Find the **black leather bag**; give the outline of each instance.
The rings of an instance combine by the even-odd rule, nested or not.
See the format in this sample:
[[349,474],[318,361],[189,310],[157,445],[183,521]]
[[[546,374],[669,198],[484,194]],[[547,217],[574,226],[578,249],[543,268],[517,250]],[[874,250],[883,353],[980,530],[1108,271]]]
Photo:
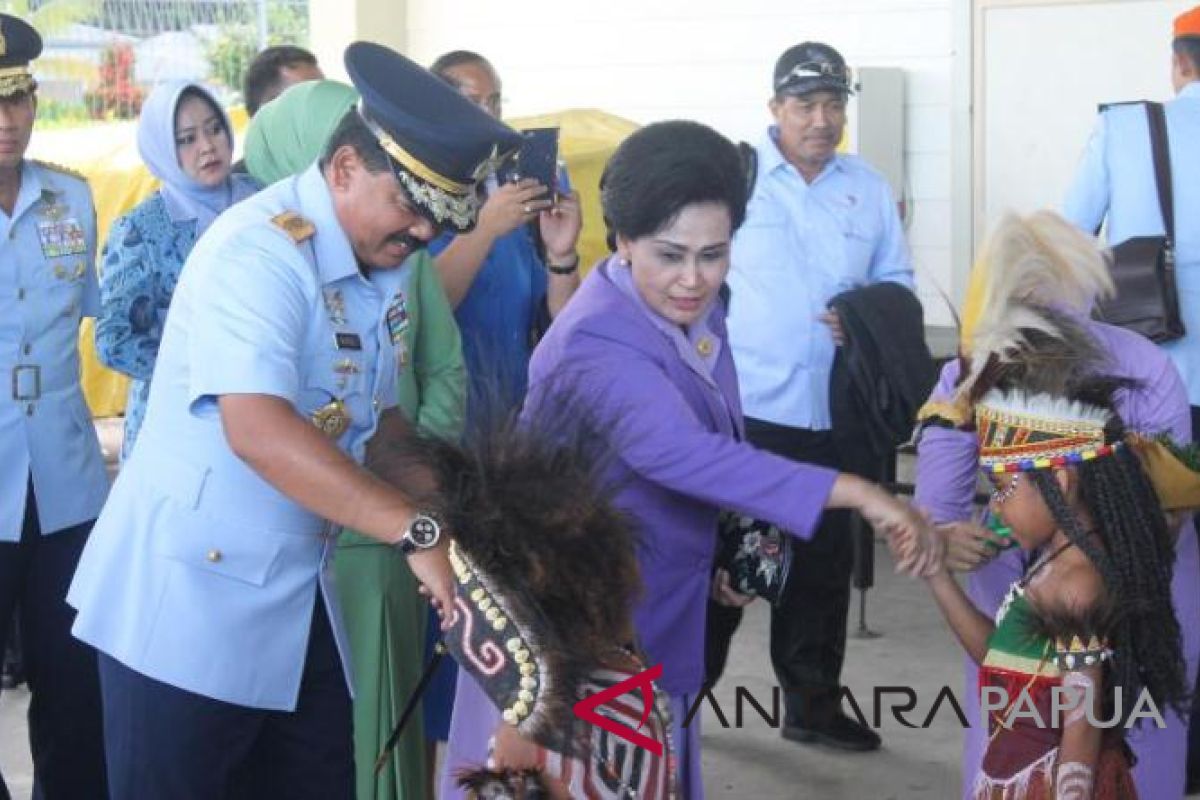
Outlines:
[[1185,333],[1180,311],[1176,282],[1174,245],[1175,239],[1173,196],[1166,124],[1163,106],[1159,103],[1146,102],[1157,191],[1165,232],[1165,236],[1147,236],[1131,238],[1113,247],[1111,273],[1117,291],[1113,297],[1100,302],[1096,316],[1103,321],[1132,330],[1160,343],[1180,339]]

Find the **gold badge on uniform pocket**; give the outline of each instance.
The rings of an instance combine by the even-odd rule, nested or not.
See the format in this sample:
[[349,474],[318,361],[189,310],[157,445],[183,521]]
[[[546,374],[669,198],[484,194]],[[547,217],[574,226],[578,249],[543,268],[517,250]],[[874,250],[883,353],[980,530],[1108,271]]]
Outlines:
[[339,439],[349,427],[351,420],[350,415],[343,402],[336,399],[312,412],[311,419],[315,426],[331,439]]

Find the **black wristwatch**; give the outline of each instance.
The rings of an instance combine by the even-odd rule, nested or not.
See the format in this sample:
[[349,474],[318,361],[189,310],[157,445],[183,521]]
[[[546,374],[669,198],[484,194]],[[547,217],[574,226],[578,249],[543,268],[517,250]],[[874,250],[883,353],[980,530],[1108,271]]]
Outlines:
[[393,545],[406,555],[418,550],[425,550],[435,547],[439,542],[441,535],[441,526],[435,517],[426,512],[419,512],[412,520],[400,539]]
[[549,272],[556,275],[570,275],[576,272],[580,262],[580,257],[577,252],[569,263],[560,265],[556,264],[552,264],[547,261],[546,266]]

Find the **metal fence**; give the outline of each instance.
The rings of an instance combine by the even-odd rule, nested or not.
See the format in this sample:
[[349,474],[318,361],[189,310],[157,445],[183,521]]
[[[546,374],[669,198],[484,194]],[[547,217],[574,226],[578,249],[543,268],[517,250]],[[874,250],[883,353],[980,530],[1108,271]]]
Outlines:
[[308,0],[31,0],[0,0],[0,10],[21,16],[36,26],[44,40],[44,50],[34,69],[39,82],[39,124],[71,124],[99,119],[122,119],[136,117],[145,94],[158,82],[176,79],[199,80],[213,87],[225,102],[238,102],[244,70],[257,51],[271,44],[293,44],[308,47]]

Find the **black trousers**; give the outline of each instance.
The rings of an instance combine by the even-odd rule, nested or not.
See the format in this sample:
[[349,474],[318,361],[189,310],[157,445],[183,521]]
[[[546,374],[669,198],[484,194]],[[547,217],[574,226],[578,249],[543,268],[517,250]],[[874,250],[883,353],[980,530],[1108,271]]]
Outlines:
[[250,800],[277,798],[292,800],[353,800],[354,784],[351,702],[340,660],[323,602],[317,597],[297,707],[293,712],[272,711],[241,706],[198,695],[144,676],[103,653],[99,655],[110,793],[114,800]]
[[[790,575],[779,604],[771,610],[770,656],[779,684],[784,691],[788,724],[819,727],[837,712],[851,592],[850,579],[853,566],[853,544],[850,532],[850,513],[844,510],[825,513],[811,541],[792,540],[793,560]],[[747,440],[758,447],[790,459],[840,469],[840,460],[831,432],[792,428],[752,419],[746,419]],[[742,610],[709,602],[706,644],[706,683],[714,686],[724,670],[731,640],[742,618]]]
[[[49,800],[107,797],[100,702],[95,650],[70,635],[76,612],[64,600],[92,525],[92,521],[42,536],[33,488],[30,482],[20,541],[0,543],[0,653],[6,644],[15,612],[19,620],[19,636],[31,698],[28,711],[28,727],[34,770],[35,796]],[[0,799],[10,797],[0,776]]]

